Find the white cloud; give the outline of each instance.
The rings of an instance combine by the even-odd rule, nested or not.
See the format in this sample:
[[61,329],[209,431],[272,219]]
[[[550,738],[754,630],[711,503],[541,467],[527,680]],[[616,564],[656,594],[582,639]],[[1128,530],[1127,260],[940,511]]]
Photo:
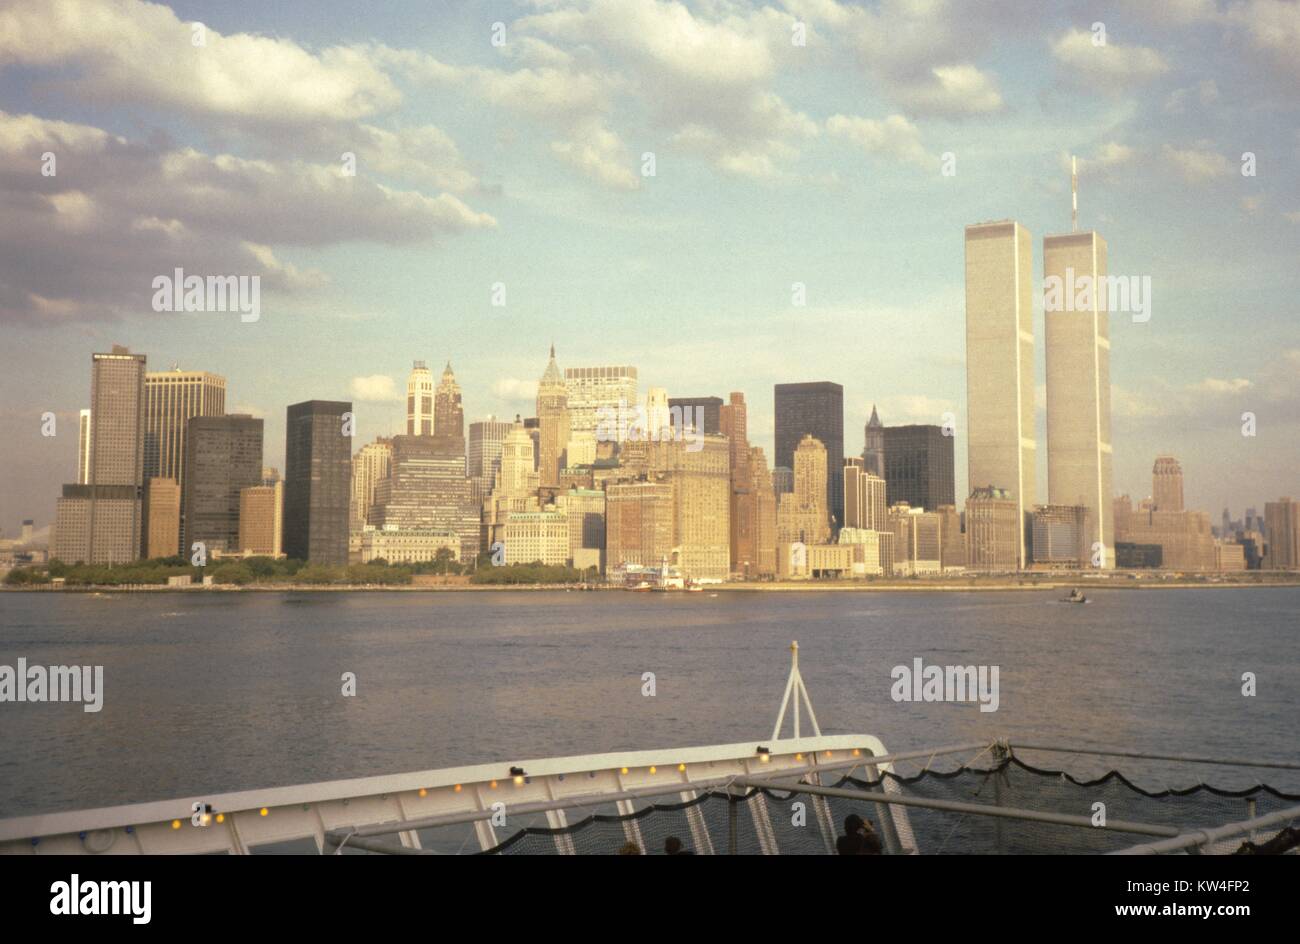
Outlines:
[[358,49],[336,46],[314,53],[289,40],[245,34],[226,35],[205,27],[204,45],[195,45],[193,27],[165,6],[131,0],[106,3],[95,0],[19,0],[0,12],[0,61],[33,66],[72,66],[77,72],[69,81],[77,96],[88,101],[128,101],[182,108],[192,113],[208,113],[260,123],[303,123],[357,119],[397,106],[401,96],[389,78]]
[[827,120],[827,130],[831,135],[848,140],[868,153],[881,155],[897,160],[925,165],[932,160],[922,145],[918,128],[904,116],[895,114],[880,120],[836,114]]
[[539,383],[535,380],[523,380],[516,378],[501,378],[494,382],[492,389],[493,394],[500,399],[508,401],[535,401]]
[[1094,45],[1094,33],[1077,29],[1068,31],[1050,44],[1053,55],[1075,82],[1086,85],[1100,86],[1113,91],[1123,90],[1165,74],[1171,68],[1159,52],[1148,47],[1119,45],[1108,39],[1103,45]]
[[[399,244],[422,244],[469,230],[494,227],[496,220],[447,193],[435,197],[386,187],[362,177],[343,177],[340,168],[289,160],[256,160],[129,141],[89,127],[0,112],[0,215],[7,225],[0,227],[0,316],[35,319],[80,317],[91,320],[148,312],[152,277],[178,267],[215,274],[261,274],[264,291],[297,292],[321,287],[325,276],[277,257],[283,245],[316,247],[360,240]],[[77,174],[32,179],[46,150],[56,151],[60,167],[78,167]]]
[[1162,150],[1163,159],[1174,167],[1185,180],[1191,183],[1196,183],[1230,174],[1232,166],[1226,157],[1203,146],[1196,146],[1184,149],[1176,149],[1166,143]]
[[1249,389],[1252,385],[1251,381],[1243,378],[1224,379],[1216,378],[1206,378],[1196,385],[1197,390],[1218,394],[1237,394]]
[[354,400],[365,402],[401,402],[404,396],[391,376],[379,374],[353,377],[350,382],[350,394]]

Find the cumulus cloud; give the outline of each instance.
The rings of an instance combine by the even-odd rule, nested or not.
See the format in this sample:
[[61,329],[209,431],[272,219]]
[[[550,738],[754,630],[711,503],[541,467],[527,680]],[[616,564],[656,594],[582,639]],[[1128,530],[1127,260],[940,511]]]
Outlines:
[[891,115],[884,119],[878,120],[836,114],[827,120],[827,130],[831,135],[847,140],[868,153],[883,156],[896,160],[924,165],[932,161],[921,144],[918,127],[901,115]]
[[1204,146],[1198,146],[1182,149],[1177,149],[1167,144],[1162,148],[1162,157],[1170,165],[1189,183],[1198,183],[1229,174],[1232,169],[1232,165],[1225,156]]
[[316,54],[287,39],[241,34],[227,36],[205,26],[198,46],[194,24],[180,20],[169,7],[132,0],[18,0],[0,11],[0,60],[27,66],[54,66],[71,68],[71,77],[63,80],[81,100],[102,102],[127,101],[182,108],[193,114],[210,114],[257,123],[271,122],[305,124],[322,120],[359,119],[396,106],[401,95],[388,76],[357,49],[335,45]]
[[[251,160],[226,154],[210,155],[156,141],[136,142],[88,126],[0,112],[0,214],[7,223],[0,231],[0,316],[32,320],[76,318],[94,320],[148,311],[152,277],[180,266],[193,273],[262,275],[263,290],[293,292],[320,287],[325,277],[277,258],[282,246],[318,247],[354,240],[407,244],[435,241],[458,233],[495,226],[495,220],[447,193],[436,196],[388,187],[361,177],[345,177],[339,168],[293,160]],[[45,152],[56,155],[58,174],[46,178],[35,173]]]
[[1051,43],[1052,54],[1061,65],[1067,77],[1077,83],[1118,92],[1168,73],[1170,67],[1160,53],[1148,47],[1116,44],[1108,39],[1104,44],[1096,46],[1092,32],[1075,29],[1067,32]]
[[391,376],[379,374],[353,377],[350,382],[350,394],[354,400],[364,402],[399,402],[403,400],[404,396]]

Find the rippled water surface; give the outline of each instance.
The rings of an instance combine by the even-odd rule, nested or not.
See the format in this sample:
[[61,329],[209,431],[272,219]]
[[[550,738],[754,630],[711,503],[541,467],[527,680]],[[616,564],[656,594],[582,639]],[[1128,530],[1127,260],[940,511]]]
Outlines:
[[[801,667],[824,733],[872,733],[894,751],[997,736],[1173,752],[1296,759],[1300,698],[1300,588],[1094,591],[1088,606],[1060,605],[1057,592],[627,594],[566,592],[330,593],[0,594],[0,663],[104,665],[105,707],[95,715],[69,704],[0,704],[0,816],[530,757],[768,739],[788,671],[790,639],[799,639]],[[897,703],[890,698],[890,669],[920,656],[927,664],[1000,666],[1000,708],[983,714],[973,704]],[[1086,773],[1138,764],[1051,756],[1055,765]],[[1241,773],[1198,767],[1193,778],[1240,784]],[[1296,791],[1297,775],[1263,771],[1259,778]],[[357,673],[358,697],[342,698],[340,675]],[[1242,697],[1242,673],[1257,673],[1258,696]],[[656,696],[641,695],[645,671],[656,676]]]

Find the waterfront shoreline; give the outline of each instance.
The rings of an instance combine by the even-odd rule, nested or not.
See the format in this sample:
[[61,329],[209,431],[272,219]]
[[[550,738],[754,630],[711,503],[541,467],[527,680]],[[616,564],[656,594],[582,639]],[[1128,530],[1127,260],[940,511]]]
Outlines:
[[[703,586],[701,593],[797,592],[868,593],[991,592],[1066,590],[1078,587],[1102,590],[1217,589],[1286,587],[1300,587],[1300,579],[1199,581],[1195,580],[1121,579],[1100,580],[1096,578],[1058,579],[1037,582],[974,583],[941,581],[877,582],[839,581],[737,582]],[[224,593],[241,592],[272,593],[483,592],[624,592],[624,587],[596,586],[580,587],[562,584],[448,584],[436,585],[312,585],[308,584],[234,585],[176,587],[159,585],[92,585],[55,588],[46,585],[2,586],[0,592],[37,593]],[[653,592],[685,593],[679,590]]]

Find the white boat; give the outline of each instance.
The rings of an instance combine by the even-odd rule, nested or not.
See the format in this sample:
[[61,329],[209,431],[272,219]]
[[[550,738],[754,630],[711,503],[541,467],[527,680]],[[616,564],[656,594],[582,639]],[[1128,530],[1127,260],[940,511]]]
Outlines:
[[[1230,795],[1241,802],[1242,821],[1215,827],[1203,817],[1223,808],[1225,792],[1215,792],[1209,806],[1188,805],[1187,823],[1168,826],[1173,800],[1162,796],[1157,824],[1113,820],[1098,828],[1076,797],[1061,797],[1065,774],[1029,767],[1016,757],[1017,749],[1300,770],[1300,763],[1230,761],[1030,744],[978,741],[891,754],[877,737],[866,734],[822,735],[801,675],[794,643],[791,670],[774,730],[763,740],[708,746],[530,759],[183,798],[0,820],[0,853],[48,855],[119,854],[436,854],[463,850],[502,853],[614,853],[626,848],[655,853],[667,833],[698,853],[831,853],[845,812],[865,813],[888,853],[1034,851],[1233,852],[1244,839],[1265,840],[1300,816],[1300,798],[1264,788]],[[1013,780],[1017,797],[1027,784],[1041,784],[1064,804],[1061,812],[1004,805],[1003,784]],[[1114,777],[1092,783],[1069,780],[1086,793],[1098,784],[1114,789]],[[956,758],[957,772],[939,772],[935,763]],[[1003,828],[1020,820],[1036,823],[1035,829]],[[791,714],[791,736],[781,736],[786,714]],[[440,840],[451,831],[460,850]],[[1048,847],[1025,849],[1025,843],[1047,841]],[[804,710],[813,733],[803,735]]]

